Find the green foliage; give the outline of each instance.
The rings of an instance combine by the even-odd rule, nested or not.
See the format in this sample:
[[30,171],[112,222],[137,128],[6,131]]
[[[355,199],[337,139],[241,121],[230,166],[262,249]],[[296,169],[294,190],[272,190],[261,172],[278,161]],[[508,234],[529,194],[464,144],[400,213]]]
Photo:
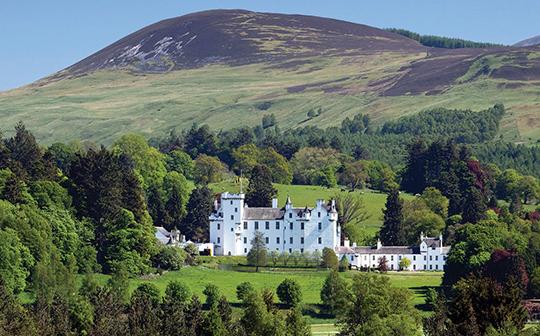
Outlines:
[[403,228],[403,200],[399,196],[399,191],[394,188],[388,195],[384,211],[384,222],[379,233],[379,237],[383,245],[394,246],[406,245],[405,232]]
[[0,280],[8,291],[15,293],[18,293],[24,290],[26,286],[26,278],[30,275],[29,268],[33,266],[31,263],[33,259],[27,247],[22,244],[17,235],[16,231],[10,228],[0,229]]
[[201,183],[203,184],[219,182],[223,179],[227,169],[226,167],[218,158],[202,154],[195,159],[194,179],[197,183]]
[[181,268],[184,263],[186,254],[182,249],[176,247],[170,246],[161,246],[158,253],[152,257],[152,262],[153,266],[163,270],[177,270]]
[[337,271],[333,270],[328,274],[325,280],[321,289],[320,296],[321,301],[328,311],[334,315],[337,315],[338,311],[344,307],[347,299],[347,296],[350,295],[348,288],[348,284],[346,280],[341,277]]
[[409,38],[417,41],[421,44],[428,47],[443,48],[449,49],[470,48],[487,48],[500,47],[503,45],[490,43],[482,42],[477,42],[455,38],[444,37],[431,35],[421,35],[417,33],[403,29],[393,28],[387,28],[386,30]]
[[285,321],[286,326],[285,331],[286,335],[295,336],[311,336],[311,328],[306,322],[302,314],[301,310],[297,308],[292,308],[287,314]]
[[406,257],[404,257],[399,261],[399,265],[398,265],[400,270],[408,270],[411,265],[411,260]]
[[264,235],[261,231],[256,231],[251,241],[251,247],[247,255],[247,260],[249,265],[256,266],[256,270],[258,273],[260,267],[266,266],[267,260],[267,249],[265,244]]
[[250,293],[254,292],[256,290],[250,282],[241,282],[236,288],[236,296],[238,300],[243,302],[244,301],[249,297]]
[[346,335],[421,335],[419,316],[411,303],[411,294],[407,289],[391,287],[387,277],[375,275],[367,273],[359,273],[354,276],[353,281],[351,295],[347,296],[343,309],[338,315],[338,322],[341,334]]
[[245,201],[249,206],[254,207],[270,207],[272,203],[272,199],[277,195],[277,190],[273,187],[270,169],[266,166],[262,165],[258,165],[253,168],[251,173],[248,188],[245,199]]
[[206,304],[210,307],[211,307],[218,303],[219,298],[221,297],[220,292],[218,287],[214,284],[208,283],[205,287],[203,291],[203,293],[206,297]]
[[176,149],[166,154],[166,159],[167,167],[168,171],[175,171],[189,179],[193,179],[194,167],[194,163],[190,156],[186,153],[180,150]]
[[286,279],[281,282],[277,288],[276,292],[278,297],[281,302],[289,306],[294,307],[298,306],[302,300],[302,293],[301,289],[299,285],[295,280],[290,279]]
[[346,255],[343,255],[339,262],[339,267],[338,267],[340,272],[344,272],[348,270],[350,265],[349,261]]
[[333,249],[326,247],[324,247],[322,253],[322,267],[324,267],[330,269],[337,270],[338,268],[338,259],[336,254]]
[[167,169],[164,155],[154,148],[149,146],[146,139],[143,136],[135,134],[127,134],[120,137],[115,143],[112,148],[112,152],[118,155],[126,155],[132,160],[133,160],[135,172],[142,175],[143,189],[147,189],[150,185],[161,185]]
[[211,190],[206,186],[197,186],[191,193],[187,205],[187,214],[179,230],[189,239],[196,241],[207,241],[209,238],[209,217],[213,209],[213,195]]
[[164,302],[168,303],[177,302],[182,303],[186,303],[190,297],[190,293],[189,289],[183,282],[177,281],[170,281],[167,286],[165,292]]
[[295,153],[291,161],[291,165],[293,170],[293,182],[300,184],[317,184],[317,182],[328,181],[330,170],[334,171],[339,165],[339,153],[333,149],[327,148],[306,147],[301,149]]

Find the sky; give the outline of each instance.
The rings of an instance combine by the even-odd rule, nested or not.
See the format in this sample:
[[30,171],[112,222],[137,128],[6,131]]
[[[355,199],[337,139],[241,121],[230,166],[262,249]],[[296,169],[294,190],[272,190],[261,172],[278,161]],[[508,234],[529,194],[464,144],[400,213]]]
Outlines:
[[225,8],[236,8],[256,11],[313,15],[335,18],[382,28],[390,27],[405,28],[419,33],[455,37],[493,43],[510,44],[540,34],[540,21],[537,16],[540,11],[540,1],[536,0],[334,0],[130,0],[92,0],[88,1],[60,0],[3,0],[0,9],[0,91],[22,86],[60,70],[99,50],[134,31],[160,20],[202,10]]

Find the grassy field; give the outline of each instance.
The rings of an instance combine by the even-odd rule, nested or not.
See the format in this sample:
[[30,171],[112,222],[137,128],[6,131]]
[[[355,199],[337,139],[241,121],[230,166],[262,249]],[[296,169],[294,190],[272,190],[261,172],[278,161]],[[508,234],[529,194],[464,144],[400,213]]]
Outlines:
[[[273,113],[282,129],[310,125],[326,127],[339,125],[344,118],[360,113],[368,113],[376,126],[390,119],[419,112],[424,109],[436,107],[483,109],[502,101],[509,109],[501,126],[504,139],[533,143],[540,138],[538,110],[540,110],[540,86],[525,82],[511,87],[493,79],[479,78],[471,82],[456,83],[449,89],[437,95],[421,95],[383,96],[373,83],[400,75],[400,69],[425,56],[423,53],[411,54],[388,52],[374,55],[339,57],[311,58],[308,63],[294,68],[280,68],[266,63],[232,67],[215,65],[161,74],[136,75],[119,71],[103,71],[71,79],[28,86],[0,94],[0,131],[10,131],[16,122],[22,119],[42,143],[49,144],[56,141],[70,141],[77,138],[109,144],[124,132],[139,132],[149,136],[164,136],[172,129],[186,129],[193,123],[206,123],[217,129],[226,129],[243,125],[258,125],[263,115]],[[322,108],[322,115],[307,120],[308,110]],[[257,108],[261,102],[271,102],[268,109]]]
[[[236,296],[236,286],[240,283],[246,281],[251,282],[256,289],[269,288],[275,290],[281,281],[287,278],[297,280],[302,288],[303,302],[307,307],[314,307],[320,303],[320,291],[324,280],[329,271],[324,270],[309,269],[301,270],[266,270],[258,273],[210,268],[203,266],[196,266],[192,267],[186,267],[178,271],[164,273],[163,275],[152,278],[138,278],[130,280],[130,290],[135,289],[139,284],[147,282],[155,284],[163,294],[167,285],[170,281],[177,280],[181,281],[187,285],[192,293],[200,296],[204,300],[202,292],[205,286],[209,283],[216,284],[231,303],[238,303]],[[389,272],[386,276],[388,276],[393,286],[408,288],[413,292],[413,303],[418,306],[425,303],[425,292],[428,287],[436,287],[440,285],[443,272],[428,272],[406,273]],[[309,322],[313,324],[332,324],[334,319],[322,318],[312,315],[307,317]],[[109,278],[105,275],[95,275],[102,284]],[[349,271],[343,275],[349,279],[353,277],[356,271]]]
[[[290,196],[293,206],[304,207],[304,206],[313,207],[317,199],[321,199],[330,200],[335,194],[340,192],[341,188],[327,188],[318,186],[302,185],[293,185],[273,184],[278,191],[278,200],[279,206],[283,206],[288,195]],[[386,194],[379,192],[367,190],[356,191],[364,202],[366,211],[371,217],[364,223],[367,233],[372,234],[376,233],[382,224],[382,212],[386,199]],[[240,185],[230,180],[219,183],[211,184],[210,187],[216,192],[239,192]],[[402,193],[402,198],[407,199],[413,199],[413,195]]]

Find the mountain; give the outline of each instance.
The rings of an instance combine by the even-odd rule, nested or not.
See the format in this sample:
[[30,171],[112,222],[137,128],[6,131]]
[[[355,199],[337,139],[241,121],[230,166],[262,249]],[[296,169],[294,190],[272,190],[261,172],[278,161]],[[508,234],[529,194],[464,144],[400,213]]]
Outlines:
[[[188,128],[194,123],[206,123],[216,129],[259,124],[264,114],[274,114],[280,126],[286,128],[313,125],[324,127],[339,125],[344,118],[360,113],[370,114],[375,124],[433,107],[464,108],[479,110],[503,102],[509,110],[503,121],[501,137],[509,141],[534,143],[540,136],[540,47],[517,48],[503,47],[464,49],[443,49],[426,47],[407,37],[369,26],[320,17],[253,12],[238,10],[214,10],[191,14],[158,22],[133,33],[58,73],[21,88],[0,93],[0,129],[8,132],[17,121],[23,120],[42,142],[69,141],[77,138],[109,144],[123,132],[140,132],[148,136],[163,136],[171,131]],[[310,110],[322,111],[315,117],[306,117]]]
[[540,35],[538,36],[532,37],[516,43],[516,44],[513,45],[516,47],[526,47],[540,45]]

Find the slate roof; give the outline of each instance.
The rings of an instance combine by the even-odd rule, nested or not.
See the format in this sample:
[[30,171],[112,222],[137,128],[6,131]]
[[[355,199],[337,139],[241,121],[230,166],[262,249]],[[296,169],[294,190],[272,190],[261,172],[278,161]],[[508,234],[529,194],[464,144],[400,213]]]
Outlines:
[[354,253],[359,254],[414,254],[419,254],[419,249],[415,247],[403,246],[383,246],[379,249],[372,247],[361,246],[353,248]]
[[424,240],[429,248],[430,247],[440,247],[440,242],[439,238],[425,238]]
[[244,210],[244,214],[243,219],[248,220],[273,220],[282,219],[284,214],[284,210],[277,208],[255,208],[246,207]]

